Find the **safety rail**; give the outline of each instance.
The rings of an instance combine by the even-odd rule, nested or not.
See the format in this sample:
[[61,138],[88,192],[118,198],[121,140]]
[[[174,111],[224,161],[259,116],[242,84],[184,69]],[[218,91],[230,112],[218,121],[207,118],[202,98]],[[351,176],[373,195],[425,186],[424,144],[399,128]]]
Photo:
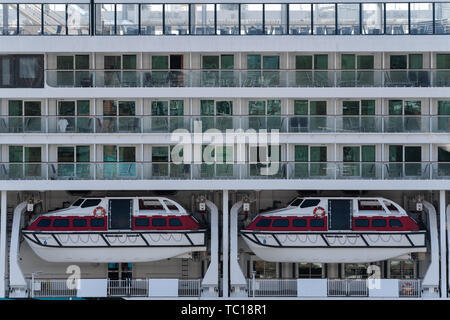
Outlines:
[[178,284],[178,296],[181,297],[199,297],[201,294],[201,283],[202,279],[179,279]]
[[31,291],[30,293],[31,297],[77,297],[77,289],[69,287],[66,279],[63,280],[59,279],[34,279],[34,282],[30,280],[31,287]]
[[237,87],[242,88],[271,87],[294,88],[305,87],[321,87],[326,88],[337,87],[450,87],[450,70],[443,69],[367,70],[297,70],[265,69],[261,70],[223,69],[217,69],[144,70],[130,69],[116,70],[97,70],[46,70],[46,82],[49,87],[65,88],[76,87],[88,87],[115,88],[124,87],[128,88],[193,87]]
[[327,295],[330,297],[368,297],[369,293],[367,282],[367,280],[363,279],[328,279],[327,284]]
[[249,290],[248,293],[250,297],[269,297],[273,296],[282,297],[297,297],[297,279],[248,279],[248,286]]
[[409,297],[414,298],[421,297],[422,288],[421,285],[421,280],[419,279],[400,279],[399,282],[399,297]]
[[108,279],[107,286],[107,295],[112,297],[113,296],[143,296],[148,296],[148,279],[132,279],[114,280]]
[[167,116],[138,115],[120,116],[0,116],[0,133],[13,134],[23,133],[28,134],[48,133],[67,134],[84,134],[95,133],[99,134],[116,133],[170,133],[180,129],[190,132],[205,132],[210,129],[218,130],[224,133],[228,130],[234,130],[238,129],[259,131],[264,130],[270,131],[275,130],[281,133],[430,133],[450,133],[450,115],[361,115],[357,116],[351,115],[283,115],[233,115],[219,116],[197,115]]
[[265,163],[246,163],[242,162],[220,163],[184,163],[178,164],[171,162],[86,162],[54,163],[48,162],[30,163],[0,163],[0,180],[168,180],[172,179],[181,180],[207,180],[211,179],[232,180],[256,179],[261,180],[273,179],[304,180],[310,179],[319,180],[450,180],[450,162],[344,162],[301,162],[289,161],[283,162],[273,161]]

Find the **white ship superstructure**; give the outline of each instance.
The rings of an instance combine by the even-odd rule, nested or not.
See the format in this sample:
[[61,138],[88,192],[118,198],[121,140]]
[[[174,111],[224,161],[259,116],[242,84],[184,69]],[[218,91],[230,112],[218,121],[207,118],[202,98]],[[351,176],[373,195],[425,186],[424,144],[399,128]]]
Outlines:
[[[12,0],[0,4],[0,297],[88,297],[90,293],[56,289],[67,277],[68,267],[78,266],[83,283],[95,282],[101,296],[154,297],[170,291],[172,297],[288,296],[317,298],[356,296],[395,298],[416,297],[448,298],[450,260],[447,256],[450,174],[450,1],[271,1],[226,1],[80,0]],[[367,278],[376,272],[383,286],[375,294],[367,283]]]

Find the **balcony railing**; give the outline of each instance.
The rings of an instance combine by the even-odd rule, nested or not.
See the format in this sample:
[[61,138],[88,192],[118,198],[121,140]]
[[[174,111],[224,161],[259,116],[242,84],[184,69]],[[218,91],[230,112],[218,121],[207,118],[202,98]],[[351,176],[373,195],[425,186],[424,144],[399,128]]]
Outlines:
[[282,297],[297,297],[297,279],[248,279],[248,289],[249,287],[248,295],[251,297],[275,297],[273,296]]
[[215,179],[232,180],[255,179],[265,180],[269,179],[304,180],[308,179],[339,180],[434,180],[440,179],[450,180],[450,162],[297,162],[291,161],[289,162],[252,163],[196,163],[178,164],[166,162],[91,162],[51,163],[47,162],[33,163],[0,163],[0,180],[200,180]]
[[222,70],[209,69],[205,70],[183,69],[181,70],[46,70],[46,84],[51,87],[99,87],[103,88],[112,87],[142,88],[161,87],[236,87],[240,88],[269,87],[287,88],[292,87],[422,87],[450,87],[450,70],[442,69],[370,70],[283,70],[277,69],[249,70],[226,69]]
[[450,115],[407,115],[403,116],[381,115],[325,115],[321,116],[305,115],[240,115],[218,116],[189,115],[181,116],[158,116],[140,115],[138,116],[25,116],[21,117],[9,116],[0,116],[0,133],[127,133],[171,133],[178,129],[183,129],[189,132],[204,132],[210,129],[215,129],[224,133],[228,130],[242,129],[267,130],[277,130],[281,133],[450,133]]

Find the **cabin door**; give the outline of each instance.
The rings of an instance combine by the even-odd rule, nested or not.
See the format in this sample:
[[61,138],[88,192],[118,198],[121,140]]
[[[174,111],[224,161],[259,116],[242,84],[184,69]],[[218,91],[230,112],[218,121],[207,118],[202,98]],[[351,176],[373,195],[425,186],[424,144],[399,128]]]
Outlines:
[[328,200],[328,230],[352,230],[352,200],[344,200],[338,199],[336,200]]
[[109,210],[108,214],[109,218],[109,229],[131,229],[132,200],[133,199],[109,199]]

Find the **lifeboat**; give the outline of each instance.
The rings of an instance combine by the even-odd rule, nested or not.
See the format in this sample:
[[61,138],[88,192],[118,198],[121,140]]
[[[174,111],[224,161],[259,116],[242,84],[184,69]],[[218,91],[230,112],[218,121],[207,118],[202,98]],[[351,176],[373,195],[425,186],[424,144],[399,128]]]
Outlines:
[[141,197],[127,198],[110,197],[106,198],[80,198],[67,208],[43,214],[31,221],[28,227],[22,230],[22,234],[33,251],[42,259],[52,262],[145,262],[161,260],[185,255],[195,251],[206,251],[206,230],[201,230],[197,221],[179,204],[167,198],[161,197]]
[[240,232],[247,245],[261,259],[274,262],[358,263],[379,261],[395,258],[415,252],[426,252],[426,231],[420,229],[417,223],[397,204],[387,199],[381,198],[317,198],[296,198],[285,208],[262,213],[256,216],[246,229]]

